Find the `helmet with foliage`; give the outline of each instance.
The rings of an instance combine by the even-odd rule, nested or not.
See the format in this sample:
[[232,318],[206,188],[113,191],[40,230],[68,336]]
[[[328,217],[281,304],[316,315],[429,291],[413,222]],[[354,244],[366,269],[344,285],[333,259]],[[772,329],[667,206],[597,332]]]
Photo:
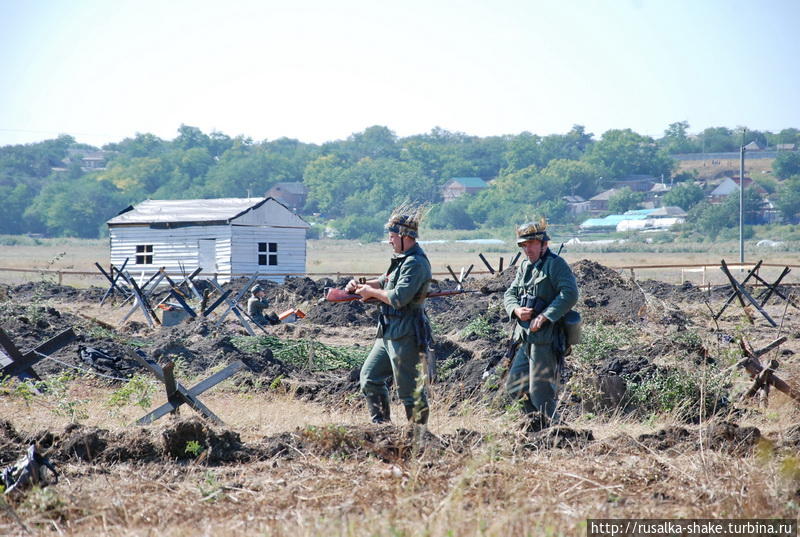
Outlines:
[[396,233],[402,236],[407,236],[416,239],[418,236],[419,225],[428,212],[428,207],[421,204],[404,203],[394,209],[390,217],[385,226],[385,231]]
[[516,230],[517,244],[521,245],[525,242],[533,240],[547,241],[551,240],[546,231],[547,225],[547,219],[543,217],[537,222],[527,222],[519,226]]

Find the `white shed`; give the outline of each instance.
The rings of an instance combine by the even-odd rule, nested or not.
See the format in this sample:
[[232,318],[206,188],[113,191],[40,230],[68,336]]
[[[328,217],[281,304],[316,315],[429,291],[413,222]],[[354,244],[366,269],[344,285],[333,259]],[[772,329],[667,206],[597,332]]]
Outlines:
[[306,262],[306,232],[310,225],[272,197],[252,199],[234,198],[182,200],[147,200],[135,206],[130,206],[108,221],[112,264],[119,267],[128,259],[126,270],[137,276],[141,274],[150,275],[163,266],[169,273],[179,273],[182,268],[188,273],[201,266],[202,270],[198,278],[217,276],[220,282],[230,281],[232,275],[249,275],[257,271],[266,279],[282,282],[285,273],[304,273]]

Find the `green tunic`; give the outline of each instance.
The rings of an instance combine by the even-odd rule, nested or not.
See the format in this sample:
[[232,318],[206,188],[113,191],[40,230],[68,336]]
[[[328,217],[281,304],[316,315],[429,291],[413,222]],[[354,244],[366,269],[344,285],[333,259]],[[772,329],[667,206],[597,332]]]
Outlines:
[[559,362],[563,351],[563,331],[558,321],[577,303],[579,292],[574,275],[564,259],[554,254],[549,249],[535,264],[526,259],[519,265],[514,281],[504,294],[504,305],[509,316],[514,318],[514,310],[519,307],[522,295],[526,294],[540,298],[548,306],[541,312],[549,320],[537,331],[532,333],[518,322],[515,327],[514,338],[520,345],[509,372],[505,390],[513,397],[519,397],[527,390],[534,407],[552,417],[555,413]]
[[269,320],[263,313],[269,306],[269,300],[265,297],[261,299],[255,296],[251,296],[247,303],[247,313],[254,321],[263,326],[270,324]]
[[418,404],[427,408],[425,393],[421,394],[421,401],[415,401],[414,394],[417,382],[420,353],[424,351],[423,342],[429,335],[429,326],[424,310],[424,303],[432,277],[431,266],[421,247],[417,244],[402,254],[395,255],[386,274],[379,278],[380,286],[386,290],[391,306],[381,304],[381,313],[377,337],[370,353],[361,369],[361,390],[366,395],[388,396],[387,380],[393,377],[398,390],[398,396],[406,407]]

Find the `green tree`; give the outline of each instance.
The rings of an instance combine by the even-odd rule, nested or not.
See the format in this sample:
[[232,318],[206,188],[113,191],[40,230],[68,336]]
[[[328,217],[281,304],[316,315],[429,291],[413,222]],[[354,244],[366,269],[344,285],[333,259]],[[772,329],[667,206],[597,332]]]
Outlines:
[[92,176],[86,175],[73,182],[52,182],[45,186],[25,212],[25,216],[40,221],[51,236],[63,236],[93,238],[98,237],[105,221],[115,215],[126,204],[124,196],[110,181],[99,181]]
[[29,185],[22,183],[4,185],[0,181],[0,199],[3,200],[3,209],[0,213],[0,234],[20,234],[28,231],[32,231],[28,226],[26,221],[23,217],[26,208],[30,203],[34,196],[33,190]]
[[117,143],[111,143],[104,146],[103,149],[120,153],[121,156],[132,157],[155,157],[159,156],[168,150],[169,144],[155,135],[148,133],[136,133],[133,138],[127,138]]
[[537,214],[546,216],[554,223],[562,222],[566,215],[566,203],[560,199],[567,191],[566,178],[538,172],[536,166],[529,166],[528,168],[504,174],[492,182],[491,186],[478,194],[471,199],[467,211],[477,225],[492,227],[508,227],[519,221],[530,218]]
[[703,130],[700,136],[701,148],[705,153],[726,152],[737,151],[740,145],[734,137],[734,133],[729,128],[723,127],[710,127]]
[[794,128],[788,128],[780,131],[777,135],[776,144],[796,144],[796,146],[800,146],[800,129]]
[[377,216],[359,215],[351,214],[337,220],[333,221],[333,226],[337,231],[339,236],[346,239],[357,239],[363,242],[373,242],[379,240],[382,236],[385,219]]
[[178,130],[178,135],[173,142],[173,146],[178,149],[186,150],[198,147],[207,148],[211,145],[211,141],[210,137],[202,132],[199,128],[182,124]]
[[610,130],[603,134],[601,140],[594,144],[587,154],[587,161],[597,166],[607,170],[610,178],[619,178],[635,174],[648,174],[658,177],[662,175],[669,176],[676,165],[675,161],[657,147],[652,138],[640,135],[629,129],[622,130]]
[[[707,235],[713,239],[724,229],[738,226],[739,218],[739,194],[731,194],[722,203],[712,204],[708,202],[701,202],[689,211],[688,221],[693,224],[697,232]],[[763,205],[763,200],[758,192],[752,187],[744,190],[744,224],[751,225],[759,223],[761,209]]]
[[445,203],[440,204],[433,208],[426,221],[427,225],[434,229],[463,229],[468,230],[476,228],[475,223],[467,211],[470,199],[466,196],[462,196],[461,198]]
[[786,220],[789,222],[794,223],[798,221],[798,213],[800,213],[800,175],[795,175],[782,182],[778,188],[776,200],[776,204]]
[[779,178],[784,179],[795,175],[800,174],[800,152],[796,151],[788,151],[784,152],[779,152],[772,165],[773,170]]
[[644,198],[644,193],[632,191],[629,187],[624,187],[609,198],[608,207],[611,212],[617,214],[621,214],[629,210],[636,209],[643,200]]
[[691,140],[688,135],[689,124],[686,120],[670,124],[664,133],[664,137],[659,142],[668,154],[700,152],[701,148],[699,148],[697,143]]
[[603,171],[596,166],[586,161],[559,159],[555,159],[550,161],[546,167],[542,170],[542,174],[552,176],[559,179],[563,182],[564,188],[561,195],[578,195],[588,199],[596,194],[599,186],[599,180],[602,175]]
[[676,206],[688,211],[704,199],[704,193],[701,187],[693,183],[683,183],[675,186],[663,196],[663,205],[668,206]]

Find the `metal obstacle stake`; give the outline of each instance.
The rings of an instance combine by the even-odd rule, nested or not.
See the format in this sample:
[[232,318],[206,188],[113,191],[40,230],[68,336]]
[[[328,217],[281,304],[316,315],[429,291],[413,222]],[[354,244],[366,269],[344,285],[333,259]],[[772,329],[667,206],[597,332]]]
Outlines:
[[180,268],[183,275],[183,279],[175,285],[179,288],[181,285],[186,284],[190,291],[194,294],[197,299],[202,299],[202,294],[196,286],[193,280],[202,270],[202,268],[198,267],[191,273],[187,276],[182,263],[179,263]]
[[[742,299],[738,292],[738,288],[731,283],[733,291],[731,295],[727,299],[719,311],[713,316],[714,320],[718,320],[727,307],[733,302],[733,300],[738,298],[743,308],[745,307]],[[745,278],[741,283],[742,287],[748,282],[750,278],[754,276],[763,262],[763,260],[759,260],[757,264],[750,270]],[[752,325],[752,319],[750,321]]]
[[[215,308],[221,300],[229,306],[216,321],[215,326],[220,326],[227,314],[231,312],[236,316],[249,335],[255,336],[256,334],[249,322],[245,317],[246,312],[239,307],[238,302],[238,298],[244,295],[242,292],[238,293],[236,297],[230,299],[231,291],[223,291],[220,285],[214,280],[209,280],[209,282],[221,295],[219,300],[206,310],[209,314]],[[246,291],[250,287],[249,283],[242,291]]]
[[477,254],[481,260],[487,268],[491,274],[495,274],[496,271],[486,259],[482,253]]
[[730,272],[723,258],[721,261],[721,269],[730,280],[731,284],[738,293],[738,298],[744,310],[745,307],[743,297],[747,299],[762,315],[773,327],[777,327],[777,324],[761,306],[733,276]]
[[746,357],[736,365],[743,368],[747,371],[754,380],[754,384],[750,389],[745,396],[751,396],[756,394],[760,390],[764,390],[768,394],[768,387],[773,386],[796,401],[800,403],[800,392],[795,388],[784,381],[775,374],[778,364],[777,360],[772,360],[767,368],[762,365],[759,357],[779,346],[788,339],[784,336],[772,342],[764,348],[755,351],[745,338],[740,339],[740,345]]
[[136,283],[134,278],[131,277],[128,273],[124,273],[122,276],[131,288],[135,298],[133,306],[129,312],[123,317],[122,322],[125,322],[137,309],[141,309],[147,323],[151,328],[156,324],[160,325],[161,323],[150,305],[148,299]]
[[[214,325],[219,327],[224,320],[228,313],[233,312],[240,321],[248,333],[252,336],[256,335],[254,331],[242,314],[242,311],[238,305],[239,300],[243,297],[257,279],[260,273],[255,272],[247,283],[233,299],[225,299],[225,301],[228,305],[228,307],[219,318]],[[214,279],[208,281],[221,293],[223,293],[222,289]]]
[[0,372],[0,378],[14,376],[21,380],[33,379],[42,380],[31,367],[41,360],[56,352],[76,339],[74,331],[70,327],[26,353],[20,352],[6,332],[0,327],[0,364],[2,368]]
[[[162,266],[159,270],[152,274],[148,280],[140,286],[142,293],[149,299],[153,296],[161,282],[162,279],[166,276],[165,267]],[[132,292],[131,295],[126,298],[121,305],[122,308],[131,299],[135,298]]]
[[[109,295],[113,295],[115,289],[124,297],[128,297],[131,293],[126,289],[124,289],[117,285],[117,281],[121,273],[118,269],[116,276],[112,276],[116,269],[112,263],[111,268],[111,275],[108,274],[99,263],[95,262],[95,265],[101,273],[110,283],[110,287],[104,294],[100,302],[101,306]],[[126,258],[122,266],[123,271],[128,262],[129,258]]]
[[758,281],[767,287],[758,297],[761,301],[761,306],[764,307],[771,297],[774,294],[781,298],[796,309],[800,309],[800,307],[793,301],[791,297],[784,294],[777,288],[781,281],[791,270],[789,267],[785,267],[782,273],[774,283],[770,284],[764,280],[756,273],[755,277]]
[[[223,292],[220,297],[211,304],[207,308],[203,309],[202,313],[203,317],[208,317],[208,315],[212,313],[214,309],[215,309],[222,303],[233,293],[230,289]],[[213,284],[217,283],[212,280],[209,281]]]
[[464,267],[461,268],[459,276],[456,275],[450,265],[447,265],[446,267],[453,278],[457,285],[456,289],[461,290],[463,287],[465,281],[474,267],[474,264],[471,264],[465,271]]
[[197,412],[204,418],[218,425],[224,425],[224,422],[199,400],[199,395],[231,376],[238,371],[247,367],[244,363],[238,360],[189,389],[187,389],[174,379],[174,362],[170,361],[162,368],[158,363],[151,359],[141,350],[136,350],[128,352],[138,363],[155,375],[157,379],[164,383],[167,397],[167,402],[155,409],[136,421],[136,425],[146,425],[152,423],[169,413],[177,414],[179,407],[185,404]]

